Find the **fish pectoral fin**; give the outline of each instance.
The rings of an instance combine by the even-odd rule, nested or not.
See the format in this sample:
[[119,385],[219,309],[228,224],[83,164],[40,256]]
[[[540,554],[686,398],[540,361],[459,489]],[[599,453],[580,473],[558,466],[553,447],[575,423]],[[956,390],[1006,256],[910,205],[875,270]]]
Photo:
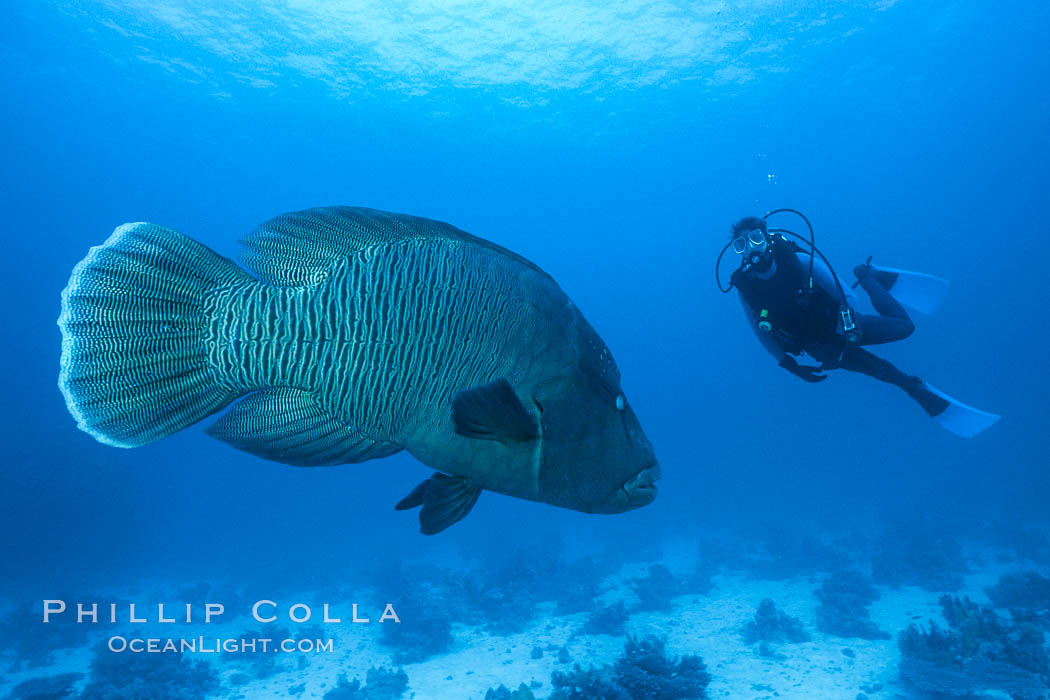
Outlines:
[[333,416],[323,408],[311,392],[289,388],[279,388],[255,392],[244,399],[205,431],[211,436],[258,457],[297,466],[321,466],[360,462],[393,454],[403,449],[398,445],[372,440]]
[[507,380],[502,378],[491,383],[458,392],[453,399],[453,418],[455,433],[469,438],[502,441],[526,441],[538,437],[537,422],[529,413]]
[[395,505],[395,510],[405,510],[422,506],[419,516],[420,532],[425,535],[437,534],[467,516],[479,498],[482,488],[470,478],[435,473],[435,474],[415,487],[412,492]]
[[426,479],[418,485],[405,497],[395,505],[395,510],[401,511],[411,509],[423,505],[427,486],[431,479]]

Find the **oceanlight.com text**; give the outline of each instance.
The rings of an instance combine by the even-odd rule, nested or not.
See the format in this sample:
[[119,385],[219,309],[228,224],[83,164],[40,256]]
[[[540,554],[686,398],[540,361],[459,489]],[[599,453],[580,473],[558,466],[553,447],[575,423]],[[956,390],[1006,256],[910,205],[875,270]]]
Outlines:
[[334,652],[334,639],[329,639],[224,638],[208,637],[203,636],[188,638],[126,638],[122,636],[111,636],[106,644],[109,651],[116,653],[268,653],[325,653],[330,654]]

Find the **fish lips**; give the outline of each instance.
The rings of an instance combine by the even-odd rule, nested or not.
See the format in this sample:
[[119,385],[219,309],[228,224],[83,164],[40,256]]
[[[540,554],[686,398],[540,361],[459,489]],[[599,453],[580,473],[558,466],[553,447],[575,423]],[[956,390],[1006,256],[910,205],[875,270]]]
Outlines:
[[624,483],[622,489],[626,496],[631,508],[639,508],[649,504],[655,499],[658,491],[655,482],[662,476],[659,464],[655,464],[644,469]]

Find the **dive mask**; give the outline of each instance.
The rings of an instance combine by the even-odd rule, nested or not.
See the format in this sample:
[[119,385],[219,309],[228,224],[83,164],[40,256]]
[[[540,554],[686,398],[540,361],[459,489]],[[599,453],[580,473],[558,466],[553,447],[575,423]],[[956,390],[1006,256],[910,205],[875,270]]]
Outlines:
[[760,254],[764,253],[767,245],[767,241],[766,234],[760,229],[753,229],[746,234],[733,239],[732,244],[734,252],[741,255],[750,250]]

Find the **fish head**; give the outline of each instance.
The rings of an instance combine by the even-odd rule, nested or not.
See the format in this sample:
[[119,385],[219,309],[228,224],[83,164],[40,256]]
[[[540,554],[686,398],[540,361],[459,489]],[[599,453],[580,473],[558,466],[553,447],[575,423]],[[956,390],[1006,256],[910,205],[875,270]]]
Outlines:
[[540,414],[542,448],[538,482],[541,499],[551,504],[589,513],[620,513],[647,505],[653,501],[657,492],[655,482],[661,474],[654,451],[620,385],[620,374],[609,350],[593,330],[584,322],[577,332],[578,358],[540,386],[534,399]]

